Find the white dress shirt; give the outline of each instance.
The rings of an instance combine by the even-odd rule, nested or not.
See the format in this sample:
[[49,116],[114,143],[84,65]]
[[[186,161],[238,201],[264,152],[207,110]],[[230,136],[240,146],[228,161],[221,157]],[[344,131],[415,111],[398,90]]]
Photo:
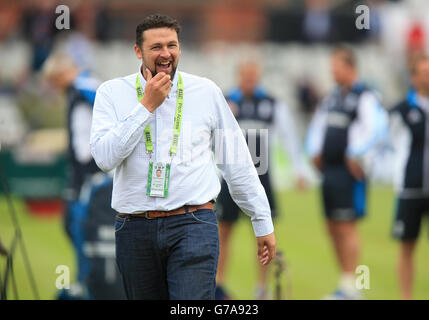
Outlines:
[[91,152],[98,166],[104,171],[115,170],[112,200],[112,208],[121,213],[137,213],[149,210],[172,210],[182,206],[203,204],[216,198],[221,188],[216,169],[216,164],[227,183],[232,197],[237,204],[251,219],[256,236],[263,236],[274,232],[269,205],[265,191],[260,182],[244,137],[220,89],[211,80],[182,72],[184,87],[184,102],[182,124],[177,154],[172,161],[168,197],[164,198],[146,196],[146,191],[148,167],[150,159],[145,147],[144,129],[148,123],[151,129],[154,151],[151,157],[152,162],[169,162],[175,112],[176,108],[176,96],[178,73],[177,69],[170,93],[161,105],[151,114],[137,99],[135,81],[138,73],[144,91],[146,82],[140,72],[107,81],[101,85],[97,91],[94,107],[90,142]]

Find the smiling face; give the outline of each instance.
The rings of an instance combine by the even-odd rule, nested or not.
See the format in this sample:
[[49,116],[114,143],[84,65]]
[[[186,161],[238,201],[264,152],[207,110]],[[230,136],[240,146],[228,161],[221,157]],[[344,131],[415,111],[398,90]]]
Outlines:
[[[173,79],[178,63],[179,57],[181,53],[177,32],[173,29],[165,27],[155,28],[146,30],[143,32],[140,44],[134,46],[137,58],[142,60],[143,68],[148,68],[154,77],[158,72],[163,72],[170,75],[171,79]],[[145,77],[145,72],[142,73]]]

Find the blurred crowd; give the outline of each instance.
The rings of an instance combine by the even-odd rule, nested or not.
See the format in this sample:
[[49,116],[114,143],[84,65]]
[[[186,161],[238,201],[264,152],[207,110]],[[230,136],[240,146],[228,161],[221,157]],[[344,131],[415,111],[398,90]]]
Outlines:
[[[343,42],[355,46],[364,78],[383,94],[385,106],[389,107],[408,89],[407,62],[412,55],[428,49],[429,23],[425,17],[429,11],[429,4],[416,0],[379,0],[357,1],[329,0],[250,0],[222,0],[202,2],[190,1],[115,1],[1,0],[0,5],[0,57],[2,64],[0,76],[0,139],[3,148],[25,145],[24,158],[45,157],[46,153],[65,150],[66,137],[61,129],[65,126],[65,98],[40,79],[40,71],[46,59],[56,50],[64,50],[81,69],[90,69],[102,80],[125,74],[133,70],[134,58],[129,49],[133,43],[135,26],[141,18],[152,12],[161,12],[172,15],[182,22],[183,28],[181,39],[183,47],[187,52],[181,63],[182,68],[213,79],[226,91],[237,81],[234,75],[243,53],[253,52],[263,64],[262,82],[276,95],[285,100],[300,121],[297,126],[301,133],[305,133],[308,120],[320,100],[333,84],[328,68],[329,49],[334,45]],[[357,30],[355,23],[358,14],[355,9],[360,3],[369,6],[370,30]],[[55,10],[58,5],[66,5],[70,10],[70,29],[57,30],[55,22],[59,15]],[[41,152],[28,152],[32,148]]]

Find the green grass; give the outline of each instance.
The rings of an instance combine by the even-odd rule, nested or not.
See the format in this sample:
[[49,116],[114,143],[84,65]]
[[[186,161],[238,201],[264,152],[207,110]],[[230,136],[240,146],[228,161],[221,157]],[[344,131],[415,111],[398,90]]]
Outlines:
[[[71,280],[73,280],[76,270],[72,248],[65,234],[61,217],[36,217],[28,212],[25,203],[14,197],[13,202],[21,228],[24,242],[30,261],[32,267],[39,293],[41,299],[53,299],[57,292],[55,284],[59,274],[56,274],[56,268],[60,265],[65,265],[69,267]],[[34,299],[34,295],[30,283],[25,267],[21,248],[18,247],[14,256],[14,270],[17,283],[19,299]],[[9,249],[14,235],[14,230],[6,201],[4,197],[0,197],[0,237],[4,245]],[[2,280],[5,267],[5,261],[4,257],[0,256],[0,272],[2,272]],[[14,298],[12,287],[9,284],[8,297],[10,299]]]
[[[324,219],[320,211],[319,194],[317,189],[312,189],[307,192],[286,191],[277,193],[277,199],[279,203],[280,215],[276,222],[277,248],[285,253],[292,283],[292,299],[319,299],[334,289],[337,281],[338,270],[330,243],[324,228]],[[395,269],[398,245],[390,236],[391,219],[394,201],[393,194],[390,188],[372,187],[369,194],[369,215],[359,226],[363,247],[360,263],[370,267],[370,290],[365,290],[365,297],[369,299],[399,299],[398,288]],[[74,254],[63,230],[61,217],[49,218],[36,217],[28,213],[22,201],[14,197],[14,203],[22,229],[24,239],[42,299],[52,299],[56,294],[55,281],[58,275],[54,272],[58,265],[66,265],[70,267],[71,277],[75,274]],[[257,278],[256,251],[255,241],[249,219],[243,215],[236,227],[232,240],[231,257],[226,276],[226,286],[235,299],[252,299]],[[427,227],[423,225],[421,237],[416,256],[416,275],[414,293],[415,299],[429,299],[429,245],[427,239]],[[34,299],[24,267],[20,251],[18,251],[15,263],[15,272],[18,283],[19,299]],[[5,245],[9,247],[13,236],[12,224],[4,197],[0,199],[0,237]],[[3,272],[5,259],[0,256],[0,271]],[[13,298],[13,291],[9,289],[9,298]]]
[[[326,232],[323,216],[321,212],[319,194],[317,188],[305,193],[291,191],[278,193],[277,198],[282,215],[277,219],[275,226],[278,249],[284,252],[289,267],[290,279],[292,283],[292,299],[319,299],[333,291],[337,285],[338,269],[330,242]],[[396,262],[398,251],[398,243],[391,238],[390,233],[394,200],[393,194],[390,188],[380,187],[372,187],[369,194],[369,213],[359,226],[360,235],[362,242],[362,255],[359,264],[368,265],[370,272],[370,290],[364,290],[364,294],[367,299],[399,299],[399,291],[396,274]],[[233,236],[230,261],[225,279],[227,288],[236,299],[252,299],[256,283],[257,274],[256,257],[256,247],[250,223],[242,218],[237,226]],[[414,299],[429,299],[429,245],[427,241],[427,229],[423,228],[420,242],[417,249],[415,260],[416,274],[414,292]]]

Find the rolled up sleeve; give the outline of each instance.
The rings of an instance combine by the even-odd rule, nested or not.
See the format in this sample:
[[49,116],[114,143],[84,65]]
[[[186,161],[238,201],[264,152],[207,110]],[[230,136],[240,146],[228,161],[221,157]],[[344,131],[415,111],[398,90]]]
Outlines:
[[97,91],[93,111],[90,140],[90,145],[91,153],[95,161],[101,170],[108,171],[115,169],[132,152],[144,133],[144,128],[154,116],[141,103],[137,104],[126,118],[122,120],[118,119],[115,110],[111,92],[109,90],[108,82],[102,85]]

